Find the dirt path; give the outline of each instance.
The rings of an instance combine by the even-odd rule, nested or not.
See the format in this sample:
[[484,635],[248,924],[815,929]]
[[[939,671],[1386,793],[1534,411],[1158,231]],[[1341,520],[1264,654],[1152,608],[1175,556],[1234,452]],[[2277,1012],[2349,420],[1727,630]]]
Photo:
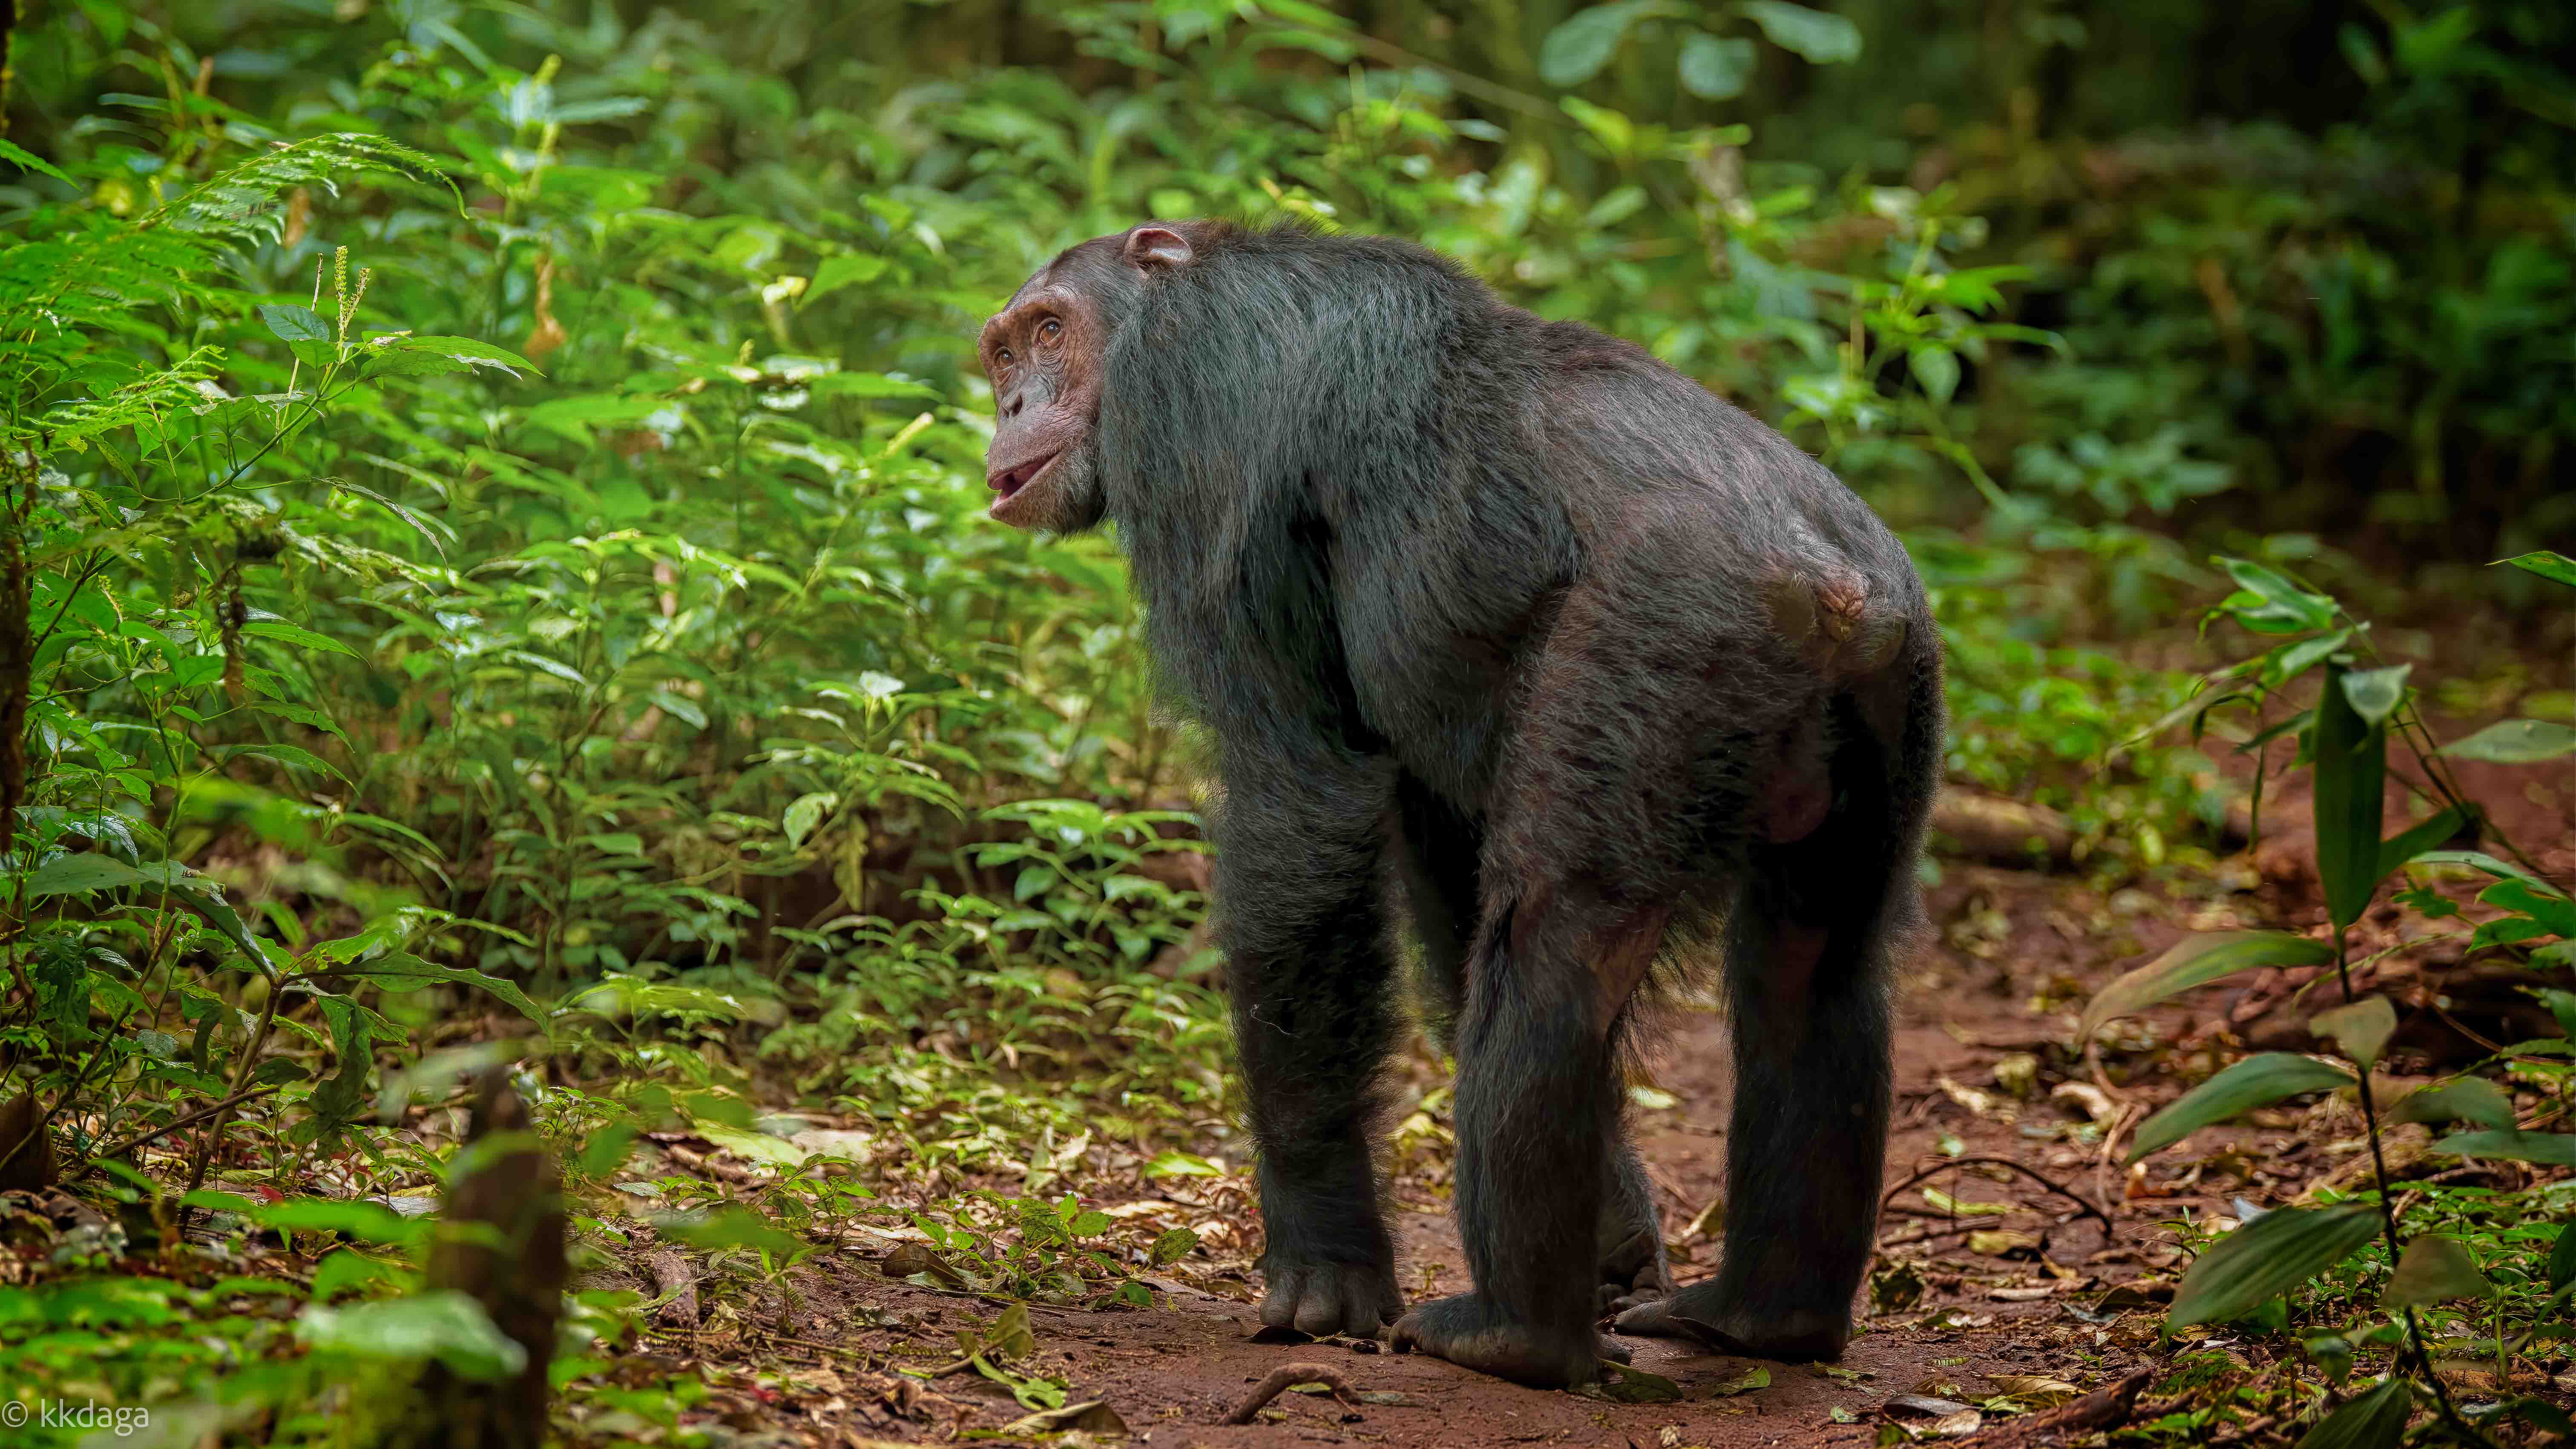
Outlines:
[[[1248,1262],[1257,1229],[1247,1206],[1168,1190],[1161,1205],[1085,1201],[1116,1213],[1237,1224],[1235,1239],[1173,1266],[1151,1310],[1029,1309],[1037,1351],[1019,1366],[1066,1382],[1072,1401],[1104,1400],[1142,1442],[1160,1445],[1393,1444],[1805,1445],[1870,1441],[1897,1394],[2035,1409],[2119,1378],[2153,1348],[2155,1311],[2096,1311],[2110,1287],[2176,1261],[2167,1223],[2185,1211],[2224,1213],[2234,1192],[2276,1202],[2300,1180],[2298,1132],[2247,1141],[2234,1173],[2157,1170],[2132,1188],[2099,1145],[2105,1122],[2146,1109],[2108,1100],[2066,1052],[2074,1006],[2091,988],[2187,931],[2253,924],[2245,900],[2177,903],[2131,890],[2104,900],[2069,879],[1952,865],[1932,900],[1938,938],[1902,984],[1898,1101],[1888,1166],[1891,1185],[1929,1165],[1984,1155],[2016,1161],[2112,1209],[2117,1240],[2075,1204],[2018,1174],[1962,1164],[1896,1196],[1881,1223],[1882,1254],[1862,1335],[1833,1371],[1724,1357],[1666,1341],[1632,1340],[1638,1366],[1679,1386],[1679,1402],[1627,1403],[1525,1389],[1371,1343],[1261,1341]],[[829,1256],[779,1314],[790,1333],[754,1331],[728,1347],[701,1340],[693,1356],[709,1368],[754,1357],[769,1388],[743,1397],[726,1419],[788,1431],[793,1442],[856,1445],[991,1436],[1026,1412],[1003,1387],[965,1371],[928,1379],[889,1371],[955,1362],[957,1333],[991,1324],[998,1305],[881,1276],[878,1247]],[[1707,1010],[1679,1009],[1650,1058],[1651,1086],[1634,1114],[1684,1282],[1713,1270],[1717,1247],[1695,1222],[1721,1193],[1728,1089],[1723,1021]],[[1446,1149],[1400,1152],[1393,1192],[1405,1290],[1415,1297],[1467,1287],[1445,1205]],[[1298,1361],[1329,1364],[1369,1400],[1353,1407],[1316,1394],[1283,1393],[1254,1425],[1221,1428],[1216,1420],[1270,1370]],[[1985,1207],[1953,1216],[1948,1200]]]

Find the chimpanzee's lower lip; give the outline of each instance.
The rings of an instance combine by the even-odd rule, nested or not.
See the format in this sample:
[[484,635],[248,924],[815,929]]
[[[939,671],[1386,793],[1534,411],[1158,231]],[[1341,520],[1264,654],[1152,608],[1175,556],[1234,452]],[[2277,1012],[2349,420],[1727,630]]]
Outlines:
[[1061,454],[1050,454],[1035,463],[1013,471],[1005,475],[993,485],[1000,498],[1006,500],[1023,490],[1047,469]]

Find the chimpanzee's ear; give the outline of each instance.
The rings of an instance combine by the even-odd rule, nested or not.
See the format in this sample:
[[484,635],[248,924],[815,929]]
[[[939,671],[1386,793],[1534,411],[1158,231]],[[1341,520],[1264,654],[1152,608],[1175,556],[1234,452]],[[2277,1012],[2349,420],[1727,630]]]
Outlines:
[[1147,225],[1138,227],[1128,235],[1124,249],[1126,259],[1141,270],[1150,272],[1157,267],[1179,267],[1194,261],[1194,251],[1189,241],[1178,231],[1163,226]]

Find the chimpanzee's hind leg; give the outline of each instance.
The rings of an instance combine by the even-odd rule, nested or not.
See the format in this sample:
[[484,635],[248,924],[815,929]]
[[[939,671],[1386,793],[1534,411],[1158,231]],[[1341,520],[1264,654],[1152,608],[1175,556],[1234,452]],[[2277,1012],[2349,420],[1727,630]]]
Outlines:
[[1717,1276],[1621,1315],[1620,1332],[1693,1336],[1730,1351],[1784,1359],[1836,1358],[1849,1339],[1853,1296],[1867,1267],[1876,1221],[1890,1103],[1890,953],[1920,922],[1914,860],[1938,767],[1938,665],[1907,660],[1877,682],[1878,700],[1841,695],[1830,712],[1833,803],[1810,834],[1755,845],[1747,881],[1728,923],[1728,977],[1735,1063],[1724,1261]]
[[[1441,1049],[1455,1051],[1465,983],[1466,958],[1480,905],[1480,866],[1483,826],[1436,796],[1424,782],[1405,774],[1396,783],[1397,862],[1423,957],[1421,972],[1430,1032]],[[1594,1307],[1603,1312],[1649,1300],[1673,1289],[1649,1182],[1632,1146],[1622,1139],[1612,1149],[1606,1164],[1596,1240],[1599,1267]]]

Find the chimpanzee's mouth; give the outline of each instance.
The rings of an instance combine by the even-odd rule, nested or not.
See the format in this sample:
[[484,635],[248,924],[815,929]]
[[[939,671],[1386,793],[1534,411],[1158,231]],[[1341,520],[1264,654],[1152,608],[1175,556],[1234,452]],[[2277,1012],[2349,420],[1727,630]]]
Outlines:
[[1051,453],[991,476],[989,484],[999,496],[997,502],[1010,499],[1023,489],[1056,460],[1060,453]]

